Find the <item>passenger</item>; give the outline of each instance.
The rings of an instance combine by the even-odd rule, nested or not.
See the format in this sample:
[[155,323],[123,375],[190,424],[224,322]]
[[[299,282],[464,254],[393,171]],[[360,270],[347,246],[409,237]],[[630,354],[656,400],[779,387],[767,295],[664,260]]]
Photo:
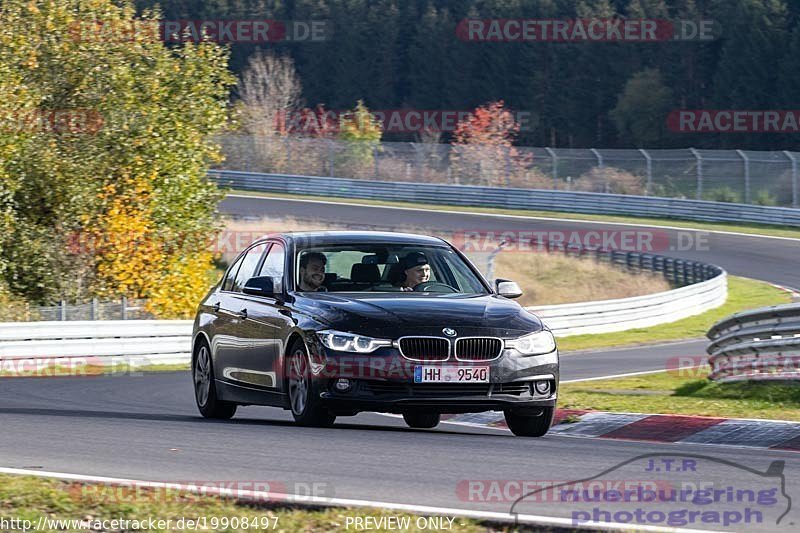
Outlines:
[[327,258],[323,253],[317,252],[310,252],[302,255],[300,259],[300,279],[299,290],[313,292],[317,291],[321,292],[328,291],[323,285],[325,278],[325,269],[327,262]]
[[427,257],[422,252],[411,252],[401,259],[400,264],[400,268],[405,276],[400,280],[399,285],[403,291],[413,291],[416,286],[430,280],[431,270]]

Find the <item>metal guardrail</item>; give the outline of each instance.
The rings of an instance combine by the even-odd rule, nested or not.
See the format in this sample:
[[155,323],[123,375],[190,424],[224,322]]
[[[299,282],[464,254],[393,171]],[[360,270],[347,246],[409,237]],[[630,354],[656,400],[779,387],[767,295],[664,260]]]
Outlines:
[[[67,363],[74,358],[93,365],[112,365],[122,359],[130,365],[184,363],[190,361],[192,320],[110,320],[106,321],[56,321],[13,323],[0,323],[0,372],[7,361],[16,362],[50,359]],[[717,266],[641,253],[598,250],[577,250],[579,254],[589,253],[632,268],[642,268],[664,273],[665,277],[675,282],[690,284],[673,290],[634,298],[527,308],[539,316],[557,336],[618,331],[669,322],[705,311],[724,303],[727,293],[726,273]]]
[[681,199],[584,192],[428,183],[396,182],[275,174],[264,174],[226,170],[211,170],[208,175],[222,187],[244,190],[313,196],[370,199],[419,203],[506,208],[511,209],[554,211],[595,214],[625,215],[707,221],[768,224],[800,227],[800,209]]
[[192,320],[110,320],[106,321],[73,321],[65,322],[55,321],[16,323],[0,323],[0,362],[39,359],[64,359],[79,358],[90,364],[105,364],[115,357],[123,357],[134,363],[181,363],[190,361],[192,325]]
[[508,147],[399,142],[354,143],[333,139],[310,138],[296,135],[282,136],[229,135],[216,136],[225,156],[225,167],[254,172],[426,183],[442,183],[610,193],[793,207],[800,207],[800,172],[797,167],[800,153],[785,151],[712,150],[690,148],[674,149],[628,149],[558,148],[521,146]]
[[711,368],[710,379],[720,382],[774,380],[793,380],[800,379],[800,304],[794,303],[755,309],[734,314],[718,322],[706,333],[711,342],[707,349]]
[[557,337],[584,334],[608,333],[672,322],[710,310],[723,304],[727,297],[727,273],[720,267],[700,262],[677,259],[654,254],[626,251],[581,248],[572,246],[562,251],[579,255],[592,255],[598,260],[602,260],[636,270],[648,270],[662,273],[667,280],[682,287],[649,295],[609,300],[545,306],[533,306],[526,308],[539,316]]

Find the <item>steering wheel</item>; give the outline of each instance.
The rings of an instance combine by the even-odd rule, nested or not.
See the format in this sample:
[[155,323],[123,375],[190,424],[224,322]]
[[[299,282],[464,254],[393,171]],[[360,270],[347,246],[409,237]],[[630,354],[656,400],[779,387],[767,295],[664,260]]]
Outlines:
[[435,281],[428,281],[416,285],[413,289],[414,292],[448,292],[455,293],[459,291],[451,286],[444,283],[439,282]]

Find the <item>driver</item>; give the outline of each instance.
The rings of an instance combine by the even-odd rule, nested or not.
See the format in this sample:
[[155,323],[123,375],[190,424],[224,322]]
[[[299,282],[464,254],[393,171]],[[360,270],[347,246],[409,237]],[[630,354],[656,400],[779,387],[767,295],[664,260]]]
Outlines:
[[323,285],[325,278],[325,270],[327,259],[325,255],[319,252],[310,252],[302,255],[300,259],[300,278],[299,291],[318,291],[323,292],[327,290]]
[[400,263],[400,267],[404,273],[404,278],[399,285],[403,291],[413,291],[416,286],[430,280],[431,270],[427,257],[422,252],[412,252],[403,257]]

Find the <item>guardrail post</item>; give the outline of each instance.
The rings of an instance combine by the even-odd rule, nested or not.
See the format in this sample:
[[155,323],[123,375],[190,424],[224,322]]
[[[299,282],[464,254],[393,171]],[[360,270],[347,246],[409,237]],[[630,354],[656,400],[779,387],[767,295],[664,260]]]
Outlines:
[[647,178],[645,195],[648,196],[651,194],[652,186],[652,159],[648,153],[643,149],[639,149],[639,151],[644,157],[646,161],[646,172]]
[[750,177],[750,170],[749,159],[746,155],[742,150],[736,150],[736,153],[743,159],[744,169],[744,179],[745,199],[745,203],[750,204],[751,202]]
[[121,319],[123,320],[127,320],[127,297],[123,296],[121,300]]
[[66,302],[62,299],[59,303],[59,320],[62,321],[66,321]]
[[92,298],[91,302],[90,311],[90,320],[95,321],[93,320],[97,320],[98,303],[97,298]]
[[690,152],[693,154],[696,159],[696,173],[697,177],[696,194],[696,199],[702,199],[703,193],[703,178],[702,157],[699,153],[695,148],[689,148]]
[[557,190],[558,174],[558,157],[552,148],[546,147],[545,150],[550,156],[552,161],[552,172],[553,186],[553,190]]
[[783,151],[783,154],[791,161],[792,175],[792,207],[797,208],[799,204],[798,203],[798,181],[797,160],[791,152],[787,151]]
[[603,158],[597,149],[593,148],[589,150],[594,154],[597,159],[599,169],[604,180],[604,192],[609,194],[609,185],[606,173],[604,167]]

